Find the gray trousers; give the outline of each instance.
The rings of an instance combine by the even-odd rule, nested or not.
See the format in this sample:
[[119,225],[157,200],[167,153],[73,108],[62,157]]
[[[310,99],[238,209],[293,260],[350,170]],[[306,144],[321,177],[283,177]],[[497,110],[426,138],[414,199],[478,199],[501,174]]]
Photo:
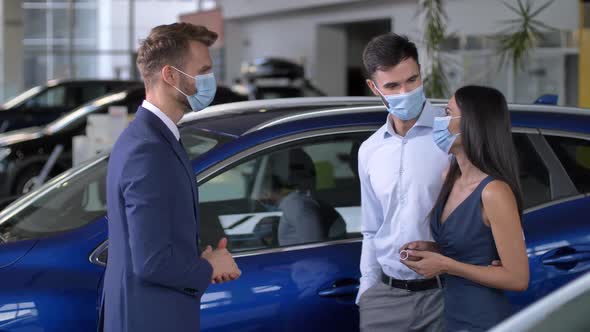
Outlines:
[[412,292],[406,290],[390,287],[380,281],[376,284],[364,292],[359,300],[360,320],[360,328],[361,332],[401,331],[418,331],[433,332],[444,331],[444,318],[443,316],[444,304],[443,294],[441,289],[435,289],[422,291]]

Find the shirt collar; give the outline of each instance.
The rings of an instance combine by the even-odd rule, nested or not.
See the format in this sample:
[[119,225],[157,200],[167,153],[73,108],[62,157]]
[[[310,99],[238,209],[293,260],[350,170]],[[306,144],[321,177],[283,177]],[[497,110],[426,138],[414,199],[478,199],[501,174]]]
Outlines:
[[[418,119],[413,127],[426,127],[433,128],[434,119],[435,115],[434,108],[431,103],[427,100],[424,104],[423,109]],[[384,134],[385,138],[396,135],[396,134],[393,128],[394,125],[392,121],[390,116],[387,116],[386,130]]]
[[179,130],[176,124],[164,113],[157,107],[151,103],[146,100],[144,100],[142,104],[142,107],[150,111],[151,112],[163,121],[163,122],[170,130],[176,139],[178,140],[180,139],[180,135]]

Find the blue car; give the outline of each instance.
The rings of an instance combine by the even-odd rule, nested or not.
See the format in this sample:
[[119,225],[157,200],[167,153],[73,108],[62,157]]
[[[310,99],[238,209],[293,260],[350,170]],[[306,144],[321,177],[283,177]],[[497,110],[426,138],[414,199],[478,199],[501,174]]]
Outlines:
[[[360,144],[385,122],[387,113],[377,98],[312,98],[254,101],[220,105],[187,115],[180,124],[183,143],[191,159],[199,189],[201,228],[199,246],[215,245],[221,237],[229,238],[229,248],[243,273],[239,280],[210,286],[202,299],[201,330],[206,331],[354,331],[358,329],[358,311],[354,301],[358,288],[361,243],[359,182],[357,174],[357,154]],[[104,156],[59,175],[42,187],[10,205],[0,215],[0,331],[91,331],[95,329],[103,273],[108,257],[105,181],[108,156]],[[528,291],[509,295],[517,310],[590,270],[590,110],[534,105],[510,105],[515,143],[519,154],[526,211],[524,225],[532,278]],[[283,209],[281,197],[304,191],[313,192],[314,212],[322,220],[324,232],[310,240],[286,241],[281,236]],[[294,218],[303,224],[310,218]],[[445,101],[432,101],[442,107]]]

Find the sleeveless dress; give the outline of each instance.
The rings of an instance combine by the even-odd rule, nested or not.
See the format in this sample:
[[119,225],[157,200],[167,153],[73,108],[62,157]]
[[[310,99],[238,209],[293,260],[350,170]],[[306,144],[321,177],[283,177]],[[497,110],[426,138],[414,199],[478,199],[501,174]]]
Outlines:
[[[441,225],[441,215],[445,204],[448,197],[435,207],[431,217],[430,224],[433,237],[440,248],[443,255],[464,263],[483,266],[487,266],[499,258],[491,229],[483,223],[481,195],[486,185],[493,181],[493,177],[487,176],[467,198],[452,211],[445,221]],[[507,318],[513,312],[510,303],[502,290],[487,287],[460,277],[445,274],[444,292],[446,331],[485,331]]]

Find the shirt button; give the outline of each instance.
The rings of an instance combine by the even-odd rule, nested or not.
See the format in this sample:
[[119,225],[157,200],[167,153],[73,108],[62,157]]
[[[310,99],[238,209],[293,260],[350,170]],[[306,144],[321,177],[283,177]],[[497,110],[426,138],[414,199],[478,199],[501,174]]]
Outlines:
[[406,145],[407,144],[407,140],[405,139],[403,139],[402,142],[403,145]]

